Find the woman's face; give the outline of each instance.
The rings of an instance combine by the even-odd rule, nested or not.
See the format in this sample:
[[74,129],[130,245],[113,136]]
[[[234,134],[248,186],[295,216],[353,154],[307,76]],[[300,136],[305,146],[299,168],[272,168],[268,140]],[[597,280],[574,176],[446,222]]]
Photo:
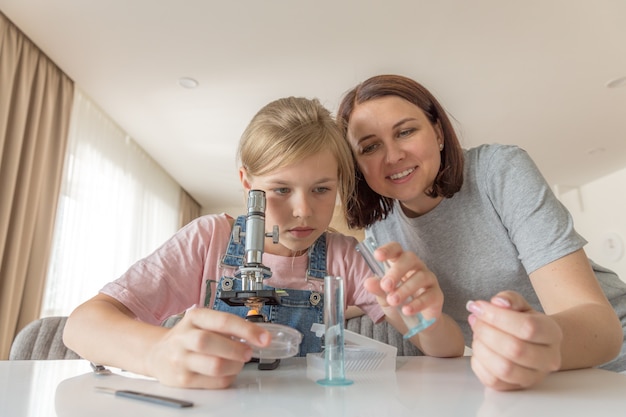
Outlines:
[[322,233],[326,231],[332,219],[339,185],[338,172],[338,164],[333,154],[329,151],[322,151],[291,165],[277,169],[265,175],[253,177],[248,176],[243,167],[240,174],[246,192],[252,189],[264,190],[266,194],[266,209],[265,222],[267,231],[271,231],[276,224],[279,228],[279,244],[273,244],[270,238],[266,239],[265,250],[269,253],[287,256],[302,252],[309,248]]
[[356,106],[352,113],[348,126],[347,136],[356,156],[357,162],[369,186],[380,195],[399,200],[403,206],[418,215],[428,212],[438,204],[441,198],[433,199],[425,194],[432,186],[440,168],[441,160],[440,146],[443,142],[440,126],[431,124],[422,110],[415,105],[397,96],[386,96],[362,103]]

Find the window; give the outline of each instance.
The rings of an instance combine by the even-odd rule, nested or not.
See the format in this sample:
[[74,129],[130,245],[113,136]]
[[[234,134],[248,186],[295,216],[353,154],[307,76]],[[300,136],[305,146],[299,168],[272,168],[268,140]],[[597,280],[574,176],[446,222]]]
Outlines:
[[117,278],[133,263],[153,251],[178,229],[180,186],[129,137],[80,91],[76,89],[71,119],[63,181],[58,204],[53,243],[41,316],[67,315],[81,303],[94,296],[103,285]]

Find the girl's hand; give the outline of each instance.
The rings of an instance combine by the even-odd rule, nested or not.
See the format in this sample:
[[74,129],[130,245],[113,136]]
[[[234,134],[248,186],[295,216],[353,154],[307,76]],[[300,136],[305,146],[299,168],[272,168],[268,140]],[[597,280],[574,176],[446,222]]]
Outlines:
[[146,355],[146,365],[152,375],[165,385],[188,388],[222,389],[230,386],[245,363],[251,359],[253,349],[238,340],[243,339],[256,346],[264,347],[270,344],[270,334],[263,328],[236,315],[203,308],[196,308],[188,311],[182,319],[173,328],[169,329],[157,344]]
[[553,318],[532,309],[522,296],[512,291],[505,291],[498,294],[489,301],[471,301],[466,305],[470,314],[468,321],[473,331],[472,354],[471,362],[473,371],[485,386],[501,391],[528,388],[542,381],[549,373],[559,370],[561,363],[561,341],[563,337],[562,330]]

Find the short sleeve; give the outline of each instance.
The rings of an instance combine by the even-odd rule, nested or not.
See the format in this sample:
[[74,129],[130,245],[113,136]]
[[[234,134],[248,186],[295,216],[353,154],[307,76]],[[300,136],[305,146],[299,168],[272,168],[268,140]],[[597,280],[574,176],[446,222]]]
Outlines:
[[483,181],[482,187],[485,191],[487,197],[499,216],[519,254],[520,260],[529,274],[535,270],[583,247],[586,241],[575,231],[571,215],[554,194],[528,153],[517,146],[499,146],[493,148],[494,152],[487,155],[486,163],[480,165],[487,171],[480,177]]

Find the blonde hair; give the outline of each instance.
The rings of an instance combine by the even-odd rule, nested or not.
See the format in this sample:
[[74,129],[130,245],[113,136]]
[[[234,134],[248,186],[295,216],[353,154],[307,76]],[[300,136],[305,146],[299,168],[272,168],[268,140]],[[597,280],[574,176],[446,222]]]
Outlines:
[[288,97],[273,101],[261,108],[251,121],[241,136],[238,149],[238,160],[250,176],[259,176],[267,174],[275,170],[298,162],[321,151],[330,151],[336,159],[338,166],[339,195],[344,211],[354,187],[355,179],[355,165],[349,145],[344,139],[342,133],[331,114],[318,100],[299,97]]

